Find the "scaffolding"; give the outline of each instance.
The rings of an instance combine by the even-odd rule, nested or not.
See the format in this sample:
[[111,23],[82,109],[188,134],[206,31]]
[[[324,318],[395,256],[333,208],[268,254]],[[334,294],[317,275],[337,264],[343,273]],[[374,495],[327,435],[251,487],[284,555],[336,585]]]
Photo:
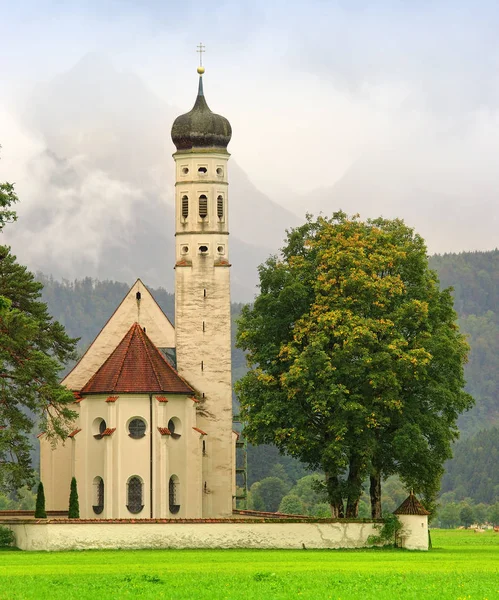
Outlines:
[[233,430],[238,436],[236,443],[236,463],[235,467],[236,483],[236,493],[234,497],[234,508],[243,510],[247,508],[247,496],[248,492],[247,485],[247,442],[244,433],[244,427],[243,423],[238,415],[233,415]]

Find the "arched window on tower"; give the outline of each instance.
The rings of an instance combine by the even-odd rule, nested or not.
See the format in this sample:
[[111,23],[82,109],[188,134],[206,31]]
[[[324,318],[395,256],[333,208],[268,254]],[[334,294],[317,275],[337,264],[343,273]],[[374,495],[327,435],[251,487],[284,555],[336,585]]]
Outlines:
[[170,513],[174,514],[178,513],[180,509],[179,486],[179,478],[175,475],[171,475],[169,482],[169,507]]
[[217,196],[217,215],[219,219],[222,219],[224,215],[224,200],[222,195]]
[[143,484],[141,479],[137,476],[133,476],[128,480],[127,487],[127,508],[131,513],[136,514],[140,512],[143,508]]
[[203,194],[199,196],[199,216],[203,219],[207,217],[208,211],[208,200],[206,195]]
[[189,204],[188,195],[183,195],[181,201],[181,209],[182,217],[187,220],[189,209]]

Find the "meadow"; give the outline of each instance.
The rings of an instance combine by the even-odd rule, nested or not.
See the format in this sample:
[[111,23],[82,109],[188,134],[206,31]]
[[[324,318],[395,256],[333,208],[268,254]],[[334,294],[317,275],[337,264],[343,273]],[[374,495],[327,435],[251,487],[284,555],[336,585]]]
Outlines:
[[227,599],[259,600],[292,598],[317,599],[395,599],[400,600],[433,598],[459,600],[484,600],[499,599],[499,534],[492,531],[477,535],[473,531],[432,530],[433,549],[427,553],[398,550],[334,550],[326,551],[298,550],[294,551],[242,550],[154,550],[81,551],[53,553],[0,550],[0,599],[84,599],[104,598]]

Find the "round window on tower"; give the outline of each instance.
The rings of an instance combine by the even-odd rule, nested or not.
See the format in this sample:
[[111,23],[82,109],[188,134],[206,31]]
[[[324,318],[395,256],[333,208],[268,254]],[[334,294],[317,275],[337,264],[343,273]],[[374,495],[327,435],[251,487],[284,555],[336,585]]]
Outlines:
[[201,245],[200,244],[199,249],[200,254],[204,255],[207,254],[209,249],[207,245]]
[[188,254],[189,250],[189,246],[185,245],[184,245],[182,246],[181,247],[181,253],[185,255],[186,254]]
[[189,168],[185,166],[183,167],[182,167],[181,171],[182,175],[187,175],[189,172]]
[[221,167],[217,167],[216,172],[219,177],[222,177],[224,172],[223,173],[223,168]]
[[218,253],[221,255],[223,255],[225,253],[225,249],[223,245],[219,245],[217,248]]

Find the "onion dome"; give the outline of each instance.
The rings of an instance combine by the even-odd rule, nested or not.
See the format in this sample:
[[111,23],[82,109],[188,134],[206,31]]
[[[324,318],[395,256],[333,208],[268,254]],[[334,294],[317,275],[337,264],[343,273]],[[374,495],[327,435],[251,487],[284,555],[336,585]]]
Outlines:
[[202,78],[202,67],[197,71],[200,73],[198,93],[195,103],[191,111],[176,118],[172,127],[171,134],[172,139],[178,151],[182,151],[194,149],[221,149],[225,150],[230,141],[232,133],[231,126],[228,120],[224,117],[212,112],[208,106],[204,96]]

